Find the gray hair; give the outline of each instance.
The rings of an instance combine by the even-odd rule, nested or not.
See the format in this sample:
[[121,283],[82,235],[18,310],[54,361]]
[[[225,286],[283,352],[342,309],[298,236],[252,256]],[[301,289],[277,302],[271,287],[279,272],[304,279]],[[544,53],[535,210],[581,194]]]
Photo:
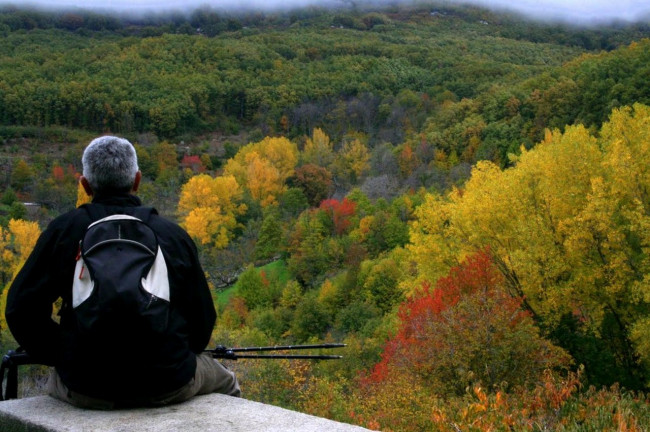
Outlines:
[[102,136],[91,141],[84,151],[82,158],[83,175],[87,180],[94,192],[109,191],[116,191],[123,192],[130,191],[134,183],[136,174],[138,170],[138,165],[136,152],[133,146],[128,140],[112,136]]

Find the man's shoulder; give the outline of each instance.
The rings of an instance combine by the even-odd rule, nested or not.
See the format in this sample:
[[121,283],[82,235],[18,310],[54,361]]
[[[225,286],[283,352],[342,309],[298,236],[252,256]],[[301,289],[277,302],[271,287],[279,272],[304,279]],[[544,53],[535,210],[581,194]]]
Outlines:
[[185,230],[178,224],[170,219],[167,218],[156,213],[152,214],[147,222],[158,236],[167,237],[173,237],[184,240],[189,238],[189,236]]
[[54,218],[49,224],[47,230],[67,230],[72,227],[77,228],[85,228],[90,222],[89,214],[80,207],[79,207],[62,214]]
[[154,211],[149,218],[150,219],[146,222],[153,227],[157,227],[166,228],[174,230],[183,230],[177,223],[166,217],[161,215]]

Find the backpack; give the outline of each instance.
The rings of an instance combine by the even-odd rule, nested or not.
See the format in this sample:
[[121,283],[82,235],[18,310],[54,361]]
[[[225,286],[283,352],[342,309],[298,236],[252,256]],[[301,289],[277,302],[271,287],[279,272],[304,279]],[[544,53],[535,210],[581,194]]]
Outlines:
[[[78,329],[81,335],[94,338],[118,333],[136,335],[161,334],[166,331],[169,317],[170,290],[166,264],[155,233],[145,222],[151,213],[151,208],[133,208],[134,215],[116,214],[100,218],[88,226],[79,245],[72,289],[72,309],[76,318]],[[85,207],[93,219],[97,219],[97,212],[107,212],[103,207],[91,205]]]

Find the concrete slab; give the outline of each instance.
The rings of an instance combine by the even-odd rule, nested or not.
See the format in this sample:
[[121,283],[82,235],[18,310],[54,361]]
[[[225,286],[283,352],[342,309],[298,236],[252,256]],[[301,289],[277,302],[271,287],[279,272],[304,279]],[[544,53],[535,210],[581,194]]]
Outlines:
[[252,401],[219,394],[212,394],[198,397],[184,403],[160,408],[107,411],[95,411],[79,409],[49,397],[43,396],[0,402],[0,431],[5,432],[211,432],[292,432],[362,432],[368,429],[329,420]]

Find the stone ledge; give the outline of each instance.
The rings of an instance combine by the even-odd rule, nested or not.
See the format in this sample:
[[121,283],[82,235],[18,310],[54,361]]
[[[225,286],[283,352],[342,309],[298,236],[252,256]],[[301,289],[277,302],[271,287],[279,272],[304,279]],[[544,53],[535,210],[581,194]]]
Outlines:
[[0,402],[0,431],[5,432],[181,432],[288,432],[292,431],[309,432],[360,432],[369,430],[360,427],[321,418],[265,404],[219,394],[211,394],[197,397],[185,403],[160,408],[107,411],[95,411],[79,409],[49,397],[43,396]]

